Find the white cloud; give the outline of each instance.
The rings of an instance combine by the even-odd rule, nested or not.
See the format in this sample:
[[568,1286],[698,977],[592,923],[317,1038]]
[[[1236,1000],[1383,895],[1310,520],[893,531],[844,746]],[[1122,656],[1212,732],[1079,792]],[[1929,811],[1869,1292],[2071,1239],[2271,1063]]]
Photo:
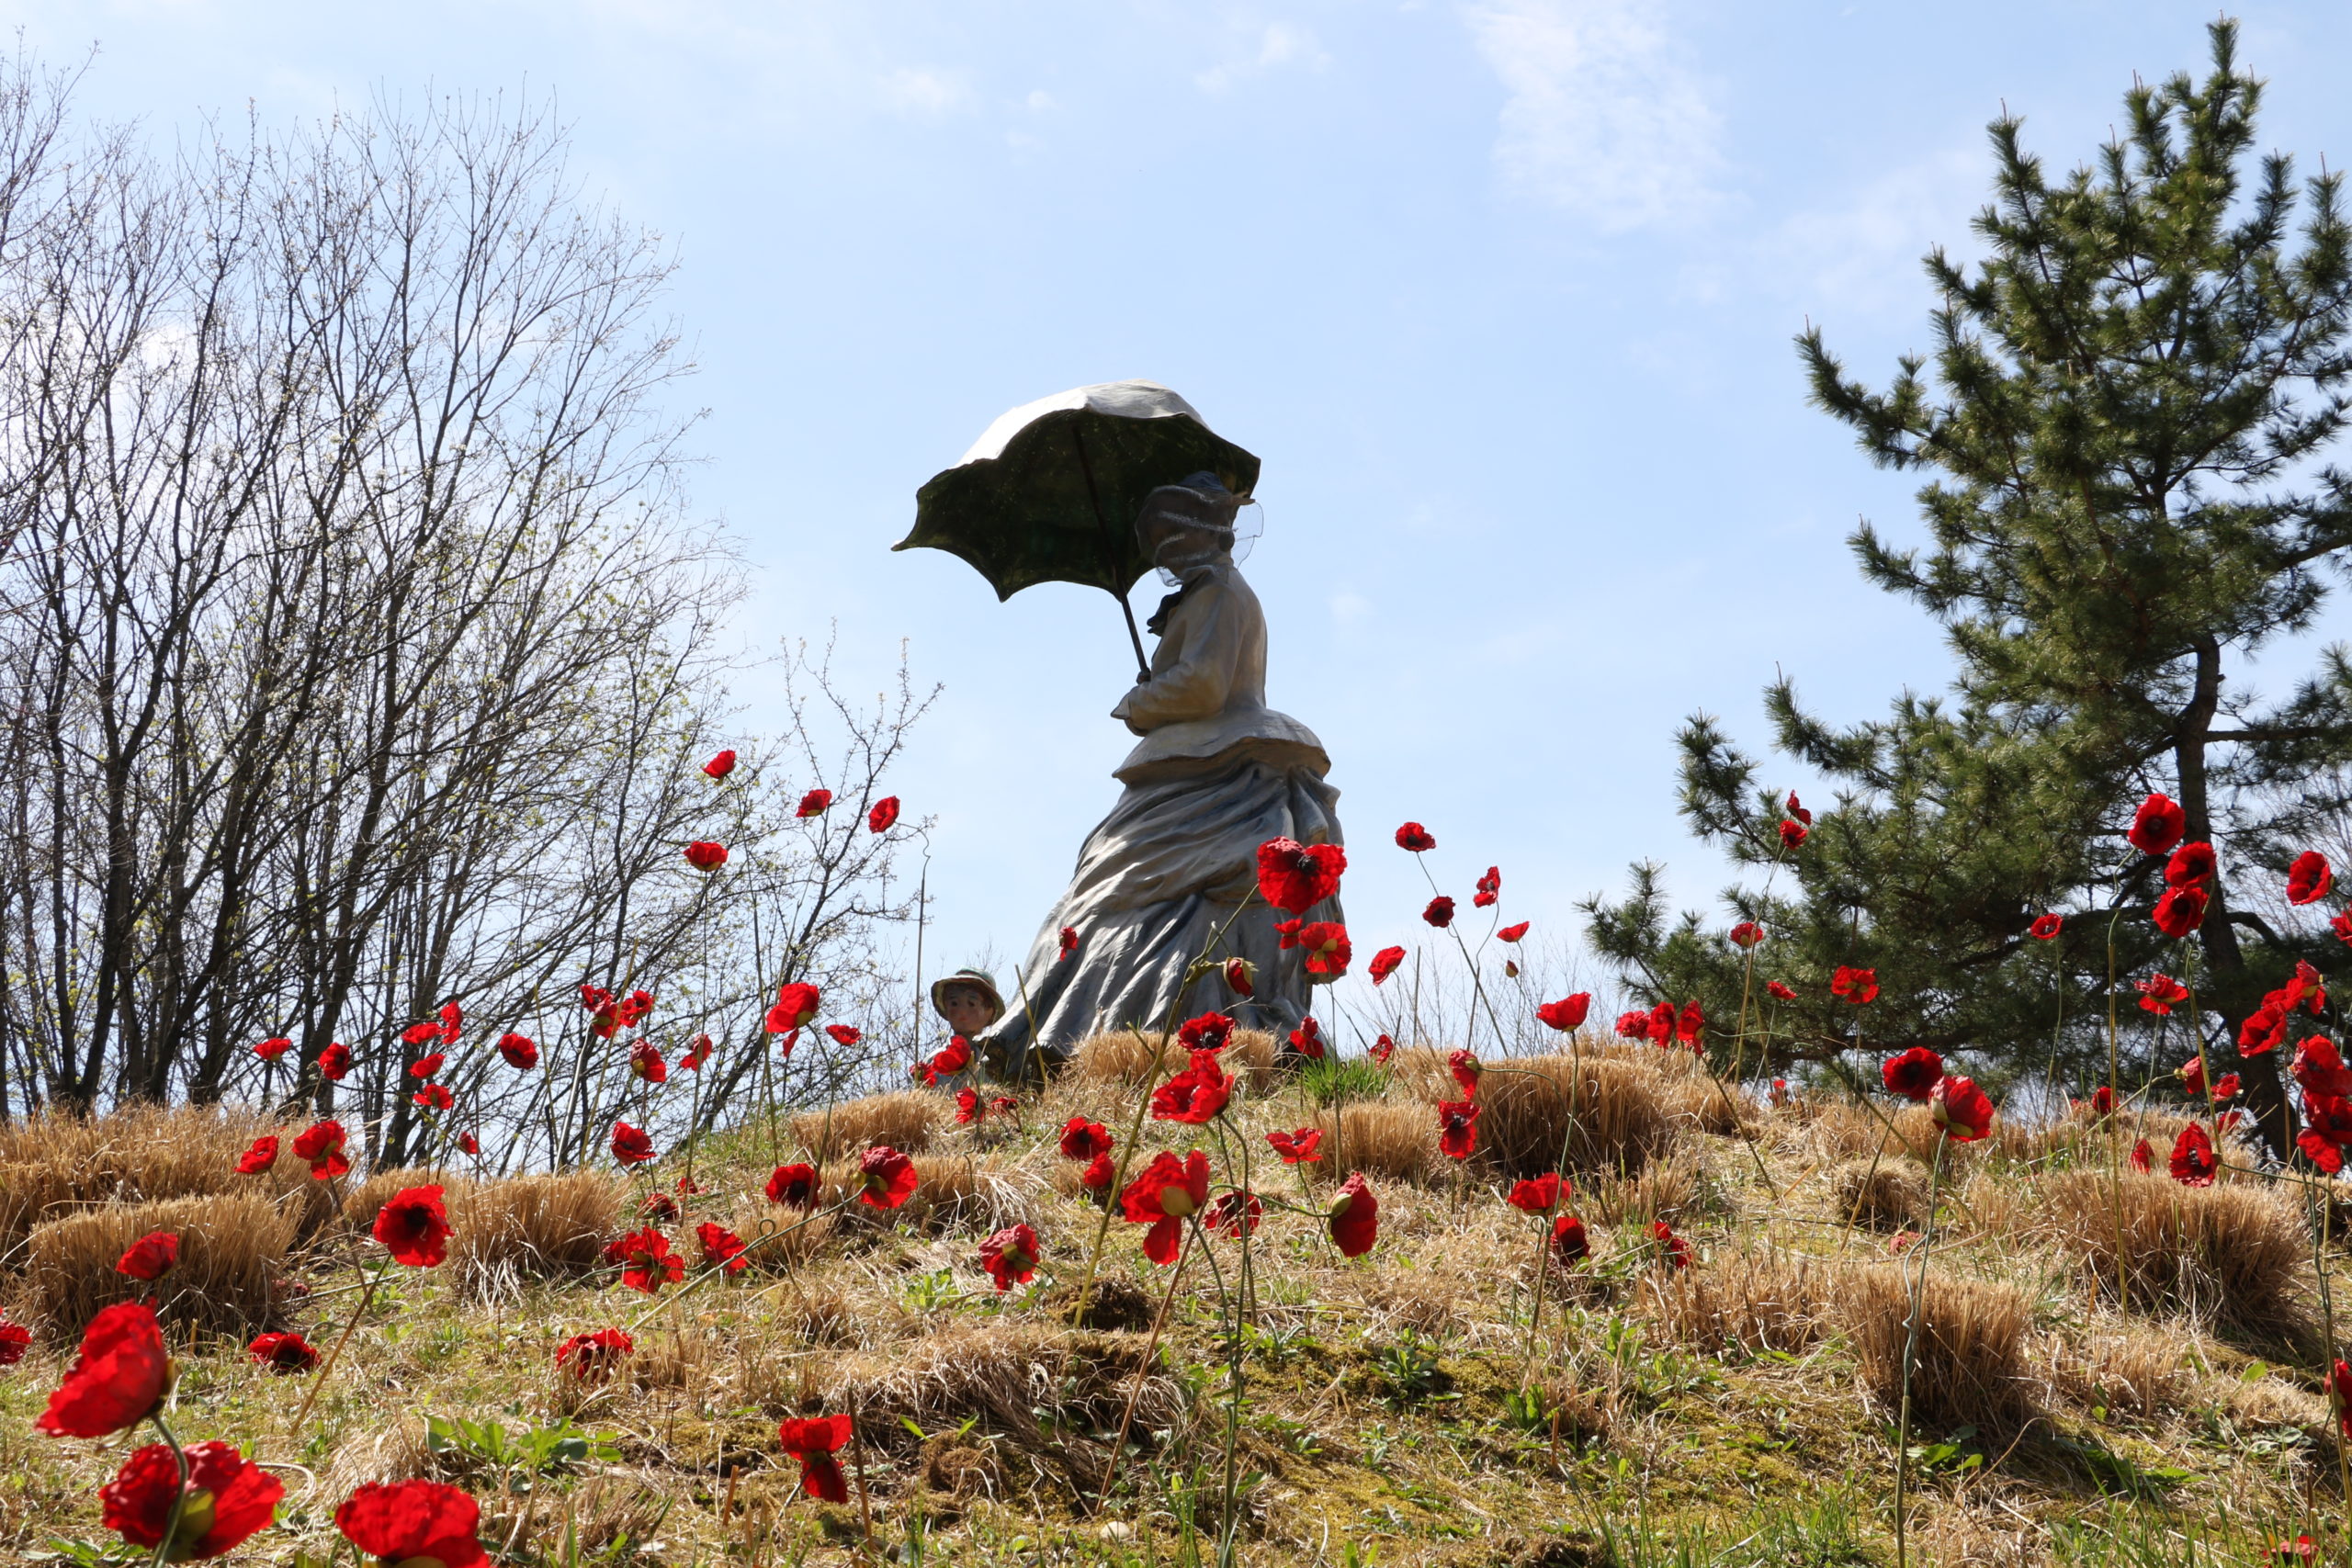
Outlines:
[[926,118],[937,118],[969,106],[974,96],[957,73],[929,67],[901,67],[888,73],[881,81],[882,102],[899,112]]
[[1989,197],[1990,167],[1978,138],[1924,156],[1870,181],[1842,202],[1790,215],[1765,239],[1760,248],[1763,265],[1816,316],[1833,306],[1843,312],[1918,314],[1928,306],[1928,287],[1918,263],[1937,244],[1963,263],[1981,253],[1970,222]]
[[1255,49],[1195,75],[1195,83],[1204,93],[1225,93],[1243,79],[1293,64],[1312,70],[1322,70],[1330,61],[1310,30],[1279,22],[1265,25],[1255,39]]
[[1713,180],[1723,164],[1717,146],[1721,120],[1702,81],[1685,64],[1664,23],[1660,0],[1482,0],[1462,13],[1479,51],[1507,90],[1494,156],[1507,183],[1531,196],[1586,216],[1606,232],[1687,220],[1719,204]]

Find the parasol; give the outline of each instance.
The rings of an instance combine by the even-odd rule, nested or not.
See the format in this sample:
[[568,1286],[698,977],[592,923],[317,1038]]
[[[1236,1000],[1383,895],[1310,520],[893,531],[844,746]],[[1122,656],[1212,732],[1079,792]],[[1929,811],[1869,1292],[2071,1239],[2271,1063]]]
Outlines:
[[919,490],[915,526],[894,548],[932,547],[953,553],[978,570],[1002,599],[1039,581],[1065,581],[1102,588],[1119,601],[1139,666],[1148,679],[1148,663],[1125,593],[1151,567],[1135,538],[1133,524],[1151,491],[1207,471],[1246,500],[1258,481],[1260,459],[1214,433],[1188,401],[1165,386],[1140,379],[1080,387],[1020,406],[996,419],[956,465],[938,474]]

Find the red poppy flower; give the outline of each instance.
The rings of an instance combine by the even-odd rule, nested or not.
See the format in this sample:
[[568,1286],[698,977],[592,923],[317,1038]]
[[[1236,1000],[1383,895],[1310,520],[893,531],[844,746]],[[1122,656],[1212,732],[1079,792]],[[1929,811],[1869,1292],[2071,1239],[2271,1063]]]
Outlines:
[[[431,1080],[446,1064],[446,1053],[435,1052],[425,1055],[410,1065],[408,1071],[409,1076],[421,1080]],[[424,1026],[432,1031],[435,1026]]]
[[1320,1033],[1320,1026],[1311,1015],[1304,1019],[1299,1029],[1290,1032],[1287,1041],[1293,1051],[1307,1060],[1322,1060],[1325,1055],[1325,1045]]
[[2239,1075],[2233,1073],[2223,1076],[2214,1086],[2213,1098],[2217,1100],[2225,1100],[2235,1096],[2241,1088]]
[[655,1000],[650,993],[642,989],[635,989],[614,1005],[614,1016],[621,1027],[635,1027],[652,1009]]
[[1476,1144],[1476,1124],[1481,1110],[1475,1100],[1465,1100],[1456,1101],[1440,1101],[1436,1107],[1440,1122],[1441,1149],[1447,1156],[1459,1160],[1466,1159],[1475,1151]]
[[650,1194],[639,1204],[639,1216],[665,1222],[676,1219],[681,1212],[674,1199],[667,1193],[656,1190]]
[[2095,1090],[2090,1102],[2093,1116],[2103,1118],[2112,1114],[2116,1105],[2116,1095],[2111,1086],[2100,1085]]
[[1111,1151],[1116,1141],[1102,1123],[1074,1115],[1066,1123],[1061,1133],[1058,1146],[1061,1156],[1073,1160],[1089,1160]]
[[1784,1106],[1791,1100],[1786,1078],[1775,1077],[1770,1082],[1767,1096],[1770,1101],[1775,1108]]
[[1809,835],[1808,828],[1795,820],[1784,819],[1779,824],[1779,835],[1784,850],[1792,850],[1802,845]]
[[1400,966],[1405,956],[1405,949],[1401,946],[1391,946],[1376,952],[1366,971],[1375,987],[1381,984]]
[[948,1044],[918,1067],[917,1074],[927,1086],[936,1085],[941,1078],[954,1076],[968,1067],[972,1059],[972,1048],[967,1038],[959,1033],[952,1036]]
[[265,1061],[274,1062],[283,1057],[292,1045],[292,1041],[287,1037],[273,1037],[260,1042],[253,1047],[254,1054]]
[[279,1140],[275,1134],[265,1134],[255,1138],[250,1147],[239,1158],[236,1165],[236,1173],[249,1175],[264,1173],[272,1168],[279,1152]]
[[320,1359],[319,1353],[298,1332],[275,1332],[262,1334],[250,1342],[247,1348],[251,1359],[281,1375],[305,1372],[316,1366]]
[[704,1266],[719,1268],[728,1276],[739,1275],[748,1269],[750,1260],[744,1256],[745,1245],[734,1232],[714,1222],[706,1221],[696,1226],[695,1235],[701,1248]]
[[1687,1240],[1678,1235],[1664,1220],[1653,1220],[1649,1228],[1651,1236],[1660,1250],[1661,1260],[1677,1269],[1688,1269],[1691,1259],[1690,1249]]
[[40,1431],[61,1437],[99,1438],[131,1427],[157,1406],[172,1380],[172,1367],[152,1307],[132,1302],[106,1307],[93,1317],[85,1332],[77,1357],[35,1424]]
[[22,1325],[0,1320],[0,1366],[11,1366],[20,1361],[29,1348],[31,1340],[30,1331]]
[[2242,1057],[2268,1054],[2283,1043],[2286,1031],[2286,1010],[2274,1001],[2269,1001],[2245,1019],[2241,1027],[2238,1043]]
[[1796,992],[1784,983],[1777,979],[1768,981],[1767,988],[1768,994],[1775,999],[1784,1001],[1792,1001],[1796,999]]
[[1152,1119],[1196,1125],[1207,1122],[1227,1106],[1235,1079],[1220,1069],[1215,1051],[1195,1049],[1191,1055],[1191,1066],[1155,1090],[1150,1100]]
[[1276,1131],[1266,1134],[1267,1141],[1284,1164],[1319,1163],[1321,1156],[1317,1151],[1323,1134],[1321,1129],[1302,1127],[1294,1131]]
[[1498,899],[1500,881],[1498,868],[1490,866],[1485,875],[1477,880],[1473,898],[1474,908],[1491,908]]
[[444,1189],[438,1184],[402,1190],[382,1206],[374,1223],[371,1235],[388,1248],[396,1261],[410,1267],[435,1267],[445,1260],[451,1230],[444,1203]]
[[438,1039],[441,1032],[440,1025],[435,1021],[425,1021],[412,1026],[402,1032],[401,1039],[404,1043],[416,1044]]
[[2133,823],[2127,834],[2130,842],[2145,855],[2164,855],[2181,840],[2186,829],[2185,811],[2175,802],[2162,793],[2151,793],[2137,809]]
[[657,1156],[649,1135],[643,1131],[625,1122],[616,1122],[610,1137],[610,1150],[614,1157],[624,1166],[634,1166],[653,1160]]
[[958,1110],[955,1120],[960,1124],[968,1124],[978,1118],[985,1115],[978,1092],[969,1086],[959,1089],[956,1097]]
[[801,798],[796,811],[797,818],[810,818],[822,815],[830,807],[833,798],[831,792],[821,788],[808,790]]
[[2169,889],[2158,899],[2152,911],[2152,920],[2165,936],[2176,940],[2186,937],[2201,924],[2207,907],[2207,894],[2199,886],[2181,886]]
[[2045,913],[2034,919],[2030,929],[2030,935],[2035,939],[2047,942],[2060,935],[2064,923],[2063,918],[2053,913]]
[[2314,1017],[2323,1015],[2325,1008],[2325,993],[2319,972],[2306,961],[2297,960],[2294,974],[2280,998],[2282,1006],[2290,1011],[2300,1002],[2307,1002],[2310,1010]]
[[2134,1170],[2143,1174],[2151,1172],[2153,1161],[2153,1151],[2148,1140],[2143,1137],[2137,1140],[2130,1155],[2130,1163]]
[[1636,1010],[1619,1014],[1613,1027],[1615,1034],[1621,1038],[1638,1041],[1647,1038],[1647,1011]]
[[1699,1001],[1695,998],[1688,999],[1675,1017],[1674,1030],[1676,1040],[1696,1050],[1706,1025],[1705,1016]]
[[982,1267],[990,1276],[999,1292],[1009,1292],[1015,1284],[1027,1283],[1034,1276],[1042,1247],[1035,1231],[1024,1223],[994,1232],[980,1244],[979,1254]]
[[347,1174],[351,1168],[344,1153],[346,1144],[346,1134],[338,1121],[327,1120],[314,1124],[297,1136],[292,1145],[293,1155],[310,1163],[313,1179],[329,1179]]
[[1947,1076],[1937,1082],[1930,1095],[1930,1111],[1937,1123],[1953,1142],[1974,1142],[1989,1134],[1996,1111],[1985,1093],[1968,1077]]
[[2340,1427],[2347,1437],[2352,1437],[2352,1364],[2337,1358],[2331,1371],[2328,1384],[2328,1393]]
[[1571,1268],[1589,1256],[1590,1248],[1586,1227],[1578,1216],[1563,1213],[1553,1220],[1550,1239],[1551,1256],[1563,1266]]
[[500,1055],[509,1066],[520,1070],[529,1070],[537,1065],[539,1055],[536,1043],[526,1036],[513,1032],[501,1036],[496,1047]]
[[1336,1191],[1328,1222],[1330,1236],[1343,1257],[1355,1258],[1368,1251],[1376,1242],[1378,1206],[1376,1198],[1361,1172],[1351,1174]]
[[1209,1165],[1204,1152],[1195,1149],[1181,1159],[1170,1151],[1158,1151],[1149,1164],[1122,1191],[1119,1198],[1123,1217],[1130,1222],[1149,1224],[1142,1245],[1146,1257],[1162,1267],[1175,1261],[1181,1240],[1182,1220],[1200,1212],[1208,1203]]
[[1305,969],[1307,976],[1334,979],[1346,975],[1351,957],[1351,946],[1345,925],[1335,922],[1313,922],[1306,924],[1298,934],[1297,945],[1305,951]]
[[1107,1197],[1109,1189],[1116,1175],[1116,1166],[1111,1152],[1107,1149],[1092,1157],[1080,1176],[1080,1186],[1090,1194],[1099,1199]]
[[1399,848],[1417,853],[1431,851],[1437,846],[1434,838],[1420,823],[1408,821],[1397,828],[1394,839]]
[[1189,1051],[1221,1051],[1227,1043],[1234,1021],[1230,1016],[1220,1012],[1207,1012],[1187,1021],[1179,1029],[1179,1044]]
[[2172,1148],[2169,1164],[2170,1173],[2176,1181],[2193,1187],[2208,1187],[2213,1185],[2220,1167],[2211,1140],[2201,1124],[2192,1122],[2183,1128]]
[[2189,989],[2179,981],[2158,971],[2138,984],[2136,987],[2141,994],[2139,1005],[2143,1010],[2160,1016],[2168,1016],[2176,1004],[2188,999]]
[[1943,1072],[1943,1060],[1939,1054],[1925,1046],[1915,1046],[1886,1059],[1882,1067],[1883,1081],[1889,1091],[1917,1102],[1926,1102]]
[[2335,1045],[2324,1036],[2312,1035],[2298,1044],[2289,1069],[2290,1074],[2308,1094],[2339,1098],[2352,1096],[2352,1069],[2348,1069]]
[[1830,987],[1832,993],[1856,1006],[1865,1005],[1875,998],[1879,992],[1874,968],[1861,968],[1840,965],[1836,970]]
[[2306,1094],[2303,1098],[2304,1130],[2298,1134],[2298,1145],[2328,1175],[2335,1176],[2344,1168],[2344,1148],[2352,1145],[2352,1099]]
[[229,1551],[271,1523],[284,1484],[224,1441],[207,1441],[188,1446],[180,1456],[167,1443],[150,1444],[133,1452],[111,1482],[99,1488],[104,1527],[119,1534],[128,1544],[146,1551],[161,1546],[172,1536],[163,1558],[173,1562],[210,1558]]
[[413,1103],[435,1111],[447,1111],[454,1106],[454,1094],[447,1086],[438,1084],[428,1084],[412,1098]]
[[629,1067],[633,1076],[642,1081],[653,1084],[666,1083],[668,1076],[667,1065],[651,1040],[640,1038],[632,1044],[629,1055]]
[[2291,1539],[2280,1538],[2274,1543],[2272,1550],[2274,1555],[2286,1563],[2316,1562],[2318,1554],[2318,1545],[2309,1534],[2303,1534]]
[[571,1337],[559,1347],[555,1359],[559,1369],[566,1371],[581,1382],[601,1382],[608,1379],[623,1358],[634,1352],[634,1341],[627,1332],[615,1326]]
[[2215,852],[2210,842],[2200,840],[2180,844],[2172,853],[2165,867],[2165,881],[2168,887],[2202,886],[2209,882],[2215,869]]
[[1530,928],[1531,922],[1523,921],[1500,928],[1495,934],[1498,940],[1507,943],[1517,943],[1524,937]]
[[697,1071],[708,1060],[714,1050],[714,1044],[708,1033],[698,1033],[691,1043],[689,1050],[682,1055],[678,1065],[683,1070]]
[[727,777],[737,766],[737,752],[731,749],[720,750],[702,765],[701,771],[714,780],[721,780]]
[[1246,999],[1254,997],[1254,965],[1248,960],[1238,956],[1228,960],[1224,967],[1223,974],[1227,985],[1238,996]]
[[179,1256],[179,1238],[175,1233],[155,1232],[141,1237],[127,1249],[116,1265],[118,1273],[141,1281],[154,1281],[175,1266]]
[[1752,948],[1763,940],[1764,929],[1755,921],[1744,920],[1733,925],[1728,933],[1728,940],[1735,945],[1744,949]]
[[877,801],[867,813],[867,825],[870,832],[877,835],[886,832],[896,823],[900,814],[900,802],[899,797],[891,795]]
[[1556,1210],[1561,1202],[1573,1195],[1571,1186],[1558,1172],[1545,1172],[1539,1176],[1518,1180],[1508,1193],[1506,1201],[1514,1207],[1532,1215],[1547,1215]]
[[779,989],[778,1001],[769,1010],[766,1017],[766,1031],[772,1033],[783,1033],[797,1030],[809,1022],[817,1013],[820,1005],[820,992],[817,987],[802,982],[784,984]]
[[1363,1054],[1385,1067],[1388,1065],[1388,1058],[1396,1055],[1396,1043],[1385,1034],[1374,1040]]
[[2342,941],[2348,944],[2352,944],[2352,910],[2335,915],[2330,921],[2330,930]]
[[328,1081],[341,1081],[350,1070],[353,1059],[350,1048],[337,1041],[323,1048],[316,1061],[321,1077]]
[[917,1189],[919,1176],[910,1156],[888,1145],[876,1145],[865,1150],[861,1156],[859,1173],[859,1201],[866,1205],[886,1211],[899,1208]]
[[840,1504],[848,1502],[847,1483],[834,1454],[851,1439],[852,1418],[847,1413],[830,1416],[786,1419],[779,1427],[779,1441],[784,1452],[798,1460],[801,1465],[800,1483],[803,1494],[822,1502]]
[[1262,843],[1258,852],[1259,890],[1269,904],[1300,917],[1336,893],[1346,864],[1345,850],[1335,844],[1303,845],[1283,837]]
[[668,1238],[658,1229],[650,1226],[618,1237],[605,1248],[604,1260],[622,1267],[621,1282],[626,1288],[655,1295],[663,1284],[680,1283],[684,1275],[684,1259],[673,1251]]
[[1484,1066],[1476,1056],[1466,1049],[1457,1049],[1450,1053],[1448,1059],[1448,1071],[1464,1091],[1464,1100],[1475,1099]]
[[812,1211],[815,1206],[820,1193],[820,1178],[816,1168],[806,1162],[776,1166],[766,1184],[765,1193],[770,1201]]
[[693,868],[707,872],[716,869],[726,863],[729,852],[725,846],[715,841],[697,840],[688,843],[683,856]]
[[419,1558],[440,1563],[441,1568],[488,1568],[490,1559],[477,1537],[481,1510],[473,1498],[455,1486],[422,1479],[362,1484],[334,1513],[336,1528],[362,1551],[390,1564],[406,1564]]
[[1539,1021],[1558,1032],[1566,1032],[1580,1027],[1587,1019],[1591,999],[1589,993],[1576,993],[1558,1000],[1539,1005],[1535,1012]]
[[1787,797],[1785,807],[1787,814],[1803,824],[1809,826],[1814,822],[1814,815],[1810,810],[1803,807],[1795,791],[1791,791]]
[[2287,882],[2289,902],[2300,906],[2315,902],[2331,891],[2333,878],[2332,868],[2326,857],[2316,851],[2307,851],[2298,856],[2290,866]]
[[1452,897],[1441,895],[1432,898],[1425,908],[1422,917],[1427,923],[1435,928],[1442,929],[1450,926],[1455,915],[1455,903]]

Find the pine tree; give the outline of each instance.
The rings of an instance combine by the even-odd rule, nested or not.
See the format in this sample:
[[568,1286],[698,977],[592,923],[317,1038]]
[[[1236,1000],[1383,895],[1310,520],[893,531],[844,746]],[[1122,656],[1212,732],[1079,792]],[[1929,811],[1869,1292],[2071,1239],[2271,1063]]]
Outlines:
[[[1899,548],[1865,524],[1849,541],[1869,581],[1923,606],[1942,624],[1960,668],[1948,700],[1903,696],[1886,720],[1838,730],[1806,715],[1785,679],[1767,693],[1780,748],[1834,781],[1838,798],[1769,889],[1733,891],[1734,909],[1771,930],[1758,969],[1804,981],[1782,1049],[1826,1056],[1865,1021],[1873,1038],[1974,1050],[2020,1074],[2051,1051],[2105,1079],[2110,909],[2118,983],[2191,961],[2147,920],[2164,865],[2124,841],[2133,808],[2150,789],[2177,795],[2189,839],[2214,842],[2221,867],[2190,965],[2218,1072],[2240,1069],[2266,1141],[2286,1150],[2292,1122],[2275,1055],[2236,1060],[2237,1029],[2301,957],[2343,971],[2345,952],[2320,922],[2270,919],[2243,895],[2274,886],[2305,821],[2336,804],[2312,783],[2352,758],[2352,654],[2330,648],[2293,690],[2262,703],[2246,682],[2246,664],[2266,644],[2312,626],[2352,539],[2352,479],[2325,461],[2346,420],[2352,258],[2335,175],[2297,180],[2290,158],[2254,153],[2260,85],[2236,63],[2233,23],[2211,26],[2211,72],[2127,93],[2125,133],[2055,184],[2007,116],[1991,124],[1996,198],[1973,224],[1987,254],[1973,269],[1931,253],[1933,357],[1906,355],[1883,392],[1851,379],[1815,327],[1798,340],[1816,404],[1851,428],[1876,464],[1931,475],[1919,494],[1931,545]],[[1648,994],[1703,994],[1719,1019],[1741,994],[1739,957],[1690,916],[1670,931],[1652,873],[1637,868],[1634,897],[1614,908],[1594,900],[1595,941]],[[1781,857],[1779,800],[1757,787],[1757,769],[1701,715],[1681,734],[1683,811],[1697,831],[1749,865]],[[1864,1014],[1823,998],[1822,977],[1838,964],[1875,966],[1883,994]],[[2125,1010],[2140,1066],[2156,1071],[2195,1050],[2178,1039],[2150,1059],[2154,1019]],[[2068,916],[2064,936],[2038,943],[2030,925],[2045,909]],[[2076,1025],[2053,1032],[2058,994]]]

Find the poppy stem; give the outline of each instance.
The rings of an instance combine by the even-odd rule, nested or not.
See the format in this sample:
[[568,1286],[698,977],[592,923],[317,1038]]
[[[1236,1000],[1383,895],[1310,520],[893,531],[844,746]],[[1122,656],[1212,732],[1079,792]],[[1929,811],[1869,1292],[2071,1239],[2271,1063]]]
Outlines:
[[368,1279],[360,1298],[318,1371],[290,1427],[290,1434],[298,1436],[321,1391],[331,1374],[340,1356],[371,1302],[374,1294],[392,1260],[389,1252]]
[[162,1568],[168,1562],[178,1535],[186,1506],[190,1470],[185,1450],[164,1422],[159,1409],[149,1413],[148,1419],[172,1451],[178,1472],[178,1483],[162,1539],[157,1545],[152,1562],[153,1568]]
[[864,1449],[859,1426],[859,1403],[854,1395],[851,1401],[851,1443],[864,1529],[864,1542],[870,1550],[874,1537],[870,1498],[864,1462]]
[[1101,1489],[1101,1502],[1108,1506],[1142,1389],[1161,1337],[1175,1291],[1192,1255],[1193,1235],[1188,1231],[1183,1248],[1170,1277],[1169,1285],[1156,1313],[1151,1332],[1139,1361],[1135,1381],[1109,1460]]
[[1924,1305],[1925,1288],[1938,1209],[1937,1192],[1948,1134],[1939,1127],[1934,1158],[1931,1164],[1928,1210],[1918,1247],[1919,1264],[1916,1287],[1912,1293],[1901,1372],[1901,1394],[1898,1427],[1896,1487],[1894,1503],[1897,1568],[1907,1568],[1907,1509],[1908,1445],[1912,1411],[1912,1382]]

